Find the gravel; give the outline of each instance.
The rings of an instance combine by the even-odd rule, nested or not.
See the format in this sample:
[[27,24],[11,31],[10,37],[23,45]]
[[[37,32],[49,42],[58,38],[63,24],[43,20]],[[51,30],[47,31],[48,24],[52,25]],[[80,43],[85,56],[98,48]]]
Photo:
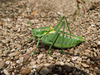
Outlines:
[[[100,0],[89,0],[89,4],[87,0],[83,0],[86,2],[82,2],[82,0],[78,0],[78,2],[74,0],[67,0],[69,1],[63,0],[54,1],[56,0],[49,1],[45,0],[11,0],[7,1],[5,0],[1,0],[0,3],[0,74],[5,75],[99,75],[100,73]],[[64,49],[64,50],[67,54],[65,55],[61,53],[61,49],[56,48],[52,47],[49,53],[50,55],[49,57],[46,53],[50,46],[44,45],[41,41],[36,51],[36,53],[34,56],[33,54],[36,47],[37,40],[33,39],[29,41],[28,40],[32,35],[30,26],[28,22],[30,20],[32,24],[32,28],[38,28],[48,26],[50,26],[54,27],[58,23],[60,19],[63,15],[67,17],[68,22],[71,32],[73,35],[82,36],[84,37],[85,41],[74,47],[68,49]],[[66,28],[65,32],[68,32],[67,27]],[[79,6],[81,10],[79,10],[77,6]]]

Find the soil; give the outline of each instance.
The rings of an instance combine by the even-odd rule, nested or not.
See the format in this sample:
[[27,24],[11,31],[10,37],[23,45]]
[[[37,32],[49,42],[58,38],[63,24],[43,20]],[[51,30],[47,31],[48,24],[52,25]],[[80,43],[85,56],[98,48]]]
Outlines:
[[[0,0],[0,74],[5,75],[100,75],[100,0]],[[44,44],[40,42],[35,54],[34,56],[34,51],[35,51],[38,39],[33,38],[29,41],[28,39],[32,37],[32,33],[29,22],[31,22],[32,26],[33,29],[48,26],[55,27],[60,20],[62,16],[68,17],[67,18],[68,24],[71,31],[72,35],[81,36],[83,37],[85,41],[71,48],[64,49],[64,52],[68,54],[62,54],[61,49],[53,47],[51,49],[49,52],[50,55],[47,55],[47,51],[49,48],[49,46]],[[65,32],[69,33],[67,26]],[[61,31],[63,28],[62,26]]]

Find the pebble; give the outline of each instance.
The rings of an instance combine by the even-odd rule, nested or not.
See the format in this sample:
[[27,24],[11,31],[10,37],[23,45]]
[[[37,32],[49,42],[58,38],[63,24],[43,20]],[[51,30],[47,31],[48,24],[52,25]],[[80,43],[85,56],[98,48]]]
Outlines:
[[57,65],[64,65],[64,63],[59,61],[58,61],[54,64]]
[[10,65],[10,61],[9,61],[4,62],[8,65],[9,63]]
[[2,24],[4,23],[0,23],[0,26],[4,25]]
[[19,59],[19,56],[15,56],[15,60]]
[[23,62],[24,58],[25,57],[21,57],[19,58],[20,62]]
[[34,66],[32,65],[36,65],[36,61],[32,61],[31,60],[30,65]]
[[26,74],[30,75],[28,74],[31,73],[31,69],[27,68],[23,68],[25,69],[22,69],[21,74],[24,75],[28,75]]
[[32,68],[37,68],[37,65],[33,65]]
[[28,55],[24,55],[24,59],[27,60],[31,57]]
[[44,66],[48,67],[50,64],[49,63],[45,63]]
[[15,55],[17,56],[21,53],[18,52],[17,51]]
[[97,45],[100,46],[100,41],[99,42],[98,40]]
[[97,73],[100,74],[100,69],[97,69]]
[[62,68],[60,67],[58,67],[58,71],[61,72],[62,72]]
[[47,66],[51,69],[54,69],[55,68],[55,64],[50,64],[50,66]]
[[2,48],[0,51],[0,54],[4,53],[3,52]]
[[74,56],[76,57],[72,57],[72,59],[73,61],[79,58],[78,56]]
[[15,27],[13,29],[14,33],[15,32],[19,29]]
[[42,68],[43,66],[43,64],[39,64],[41,65],[38,65],[38,66],[36,69],[38,73]]
[[13,25],[11,24],[7,26],[9,29],[13,27]]
[[4,67],[5,63],[6,62],[2,61],[0,63],[0,69],[2,69]]
[[16,63],[20,64],[21,63],[20,60],[16,60]]
[[43,54],[40,54],[36,57],[39,59],[41,59],[43,56]]
[[87,67],[88,67],[90,66],[84,63],[81,63],[82,66],[86,68]]
[[8,71],[5,69],[3,70],[5,75],[10,75]]
[[41,75],[46,75],[52,71],[46,67],[44,68],[42,68],[40,72]]
[[98,39],[100,42],[100,35],[98,35]]
[[10,53],[9,56],[12,57],[16,55],[16,53],[14,52],[12,53]]
[[63,68],[63,70],[67,70],[65,71],[70,72],[72,71],[72,68],[67,65],[64,65]]

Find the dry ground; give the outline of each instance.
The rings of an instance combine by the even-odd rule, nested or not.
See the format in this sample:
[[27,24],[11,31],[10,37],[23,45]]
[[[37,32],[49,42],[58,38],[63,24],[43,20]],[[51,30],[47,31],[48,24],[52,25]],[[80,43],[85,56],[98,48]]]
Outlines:
[[[0,73],[3,75],[99,75],[100,73],[100,0],[51,0],[0,0]],[[29,26],[28,21],[31,21],[33,29],[34,28],[38,28],[47,26],[51,26],[54,27],[59,21],[63,15],[67,17],[68,23],[71,31],[73,35],[82,36],[84,37],[85,41],[78,45],[69,49],[64,49],[64,52],[69,53],[65,55],[61,53],[61,49],[56,48],[52,47],[49,53],[52,56],[48,56],[46,53],[49,47],[50,46],[45,45],[42,43],[40,43],[35,55],[33,55],[33,53],[36,47],[37,40],[33,39],[30,41],[27,40],[32,36],[30,25]],[[66,32],[68,32],[67,27],[66,28]]]

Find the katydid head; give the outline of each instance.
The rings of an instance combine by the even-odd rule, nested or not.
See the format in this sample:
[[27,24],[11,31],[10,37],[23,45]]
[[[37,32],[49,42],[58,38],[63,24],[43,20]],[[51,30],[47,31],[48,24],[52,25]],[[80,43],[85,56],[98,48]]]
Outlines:
[[34,37],[40,37],[54,31],[54,28],[50,27],[51,26],[47,26],[42,28],[38,28],[32,29],[33,38]]

